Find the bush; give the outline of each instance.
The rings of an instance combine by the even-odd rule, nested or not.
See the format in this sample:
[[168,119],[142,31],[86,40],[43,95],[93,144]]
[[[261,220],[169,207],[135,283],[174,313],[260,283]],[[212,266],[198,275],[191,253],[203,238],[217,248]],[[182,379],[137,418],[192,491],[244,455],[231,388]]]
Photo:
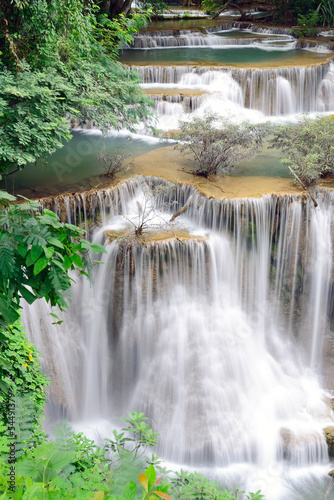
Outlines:
[[267,125],[253,125],[245,122],[237,124],[226,118],[221,118],[209,111],[202,118],[195,116],[186,121],[179,122],[179,132],[172,137],[178,141],[177,147],[183,154],[190,155],[194,158],[193,171],[194,175],[207,177],[211,175],[224,174],[230,173],[235,163],[239,163],[243,159],[251,156],[259,152],[262,147],[264,138],[267,134]]
[[169,10],[168,5],[163,1],[165,0],[139,0],[138,3],[143,12],[147,11],[151,11],[151,17],[152,19],[156,19],[160,17],[163,17],[164,12],[168,12]]
[[333,143],[334,131],[334,121],[333,117],[320,117],[315,120],[311,120],[308,116],[304,115],[299,117],[298,126],[282,126],[278,128],[270,142],[270,149],[280,149],[286,156],[280,160],[292,169],[306,185],[310,185],[319,181],[320,177],[334,174],[334,147]]
[[114,178],[116,174],[127,169],[122,163],[129,157],[129,153],[126,153],[124,147],[116,147],[113,151],[109,151],[105,149],[101,151],[97,154],[97,157],[103,164],[105,175],[111,178]]

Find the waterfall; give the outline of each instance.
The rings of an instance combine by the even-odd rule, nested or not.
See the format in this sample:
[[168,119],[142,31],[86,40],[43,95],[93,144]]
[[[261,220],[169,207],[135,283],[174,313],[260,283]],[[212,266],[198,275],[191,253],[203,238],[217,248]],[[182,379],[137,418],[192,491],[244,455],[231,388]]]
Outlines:
[[[215,200],[204,198],[189,186],[170,186],[164,181],[148,179],[164,188],[157,202],[150,231],[154,231],[192,196],[188,211],[176,219],[169,240],[129,247],[116,240],[108,244],[105,231],[125,231],[128,219],[138,217],[138,206],[145,204],[145,182],[139,180],[125,182],[117,188],[86,196],[87,217],[103,221],[93,230],[92,239],[106,245],[105,265],[96,266],[93,286],[77,277],[69,314],[64,314],[62,326],[48,326],[47,310],[42,314],[43,302],[25,310],[24,322],[45,359],[45,368],[56,383],[50,396],[52,417],[65,413],[73,421],[89,422],[95,427],[101,419],[110,421],[132,410],[145,411],[155,430],[161,434],[159,452],[164,459],[175,463],[207,470],[226,485],[262,489],[268,500],[297,500],[302,487],[304,500],[315,500],[307,482],[325,479],[330,466],[322,428],[333,424],[333,416],[318,382],[327,370],[322,364],[324,342],[330,337],[333,241],[333,193],[318,193],[319,208],[315,209],[305,197],[265,196],[259,199]],[[82,199],[62,199],[69,221],[78,220]],[[182,241],[173,237],[178,230],[187,231],[190,236]]]
[[[205,91],[209,93],[204,101],[205,107],[210,106],[218,112],[223,113],[226,108],[235,112],[244,114],[249,110],[260,112],[265,116],[276,116],[307,112],[328,112],[333,110],[334,94],[334,64],[329,62],[318,66],[257,69],[241,69],[220,67],[164,66],[143,66],[135,67],[143,79],[143,87],[148,90],[160,88],[165,90],[172,89],[189,89]],[[176,123],[179,116],[175,116]],[[256,121],[260,116],[256,115]]]
[[[188,96],[183,94],[177,94],[173,95],[151,95],[152,100],[156,103],[155,107],[159,115],[172,115],[176,113],[196,111],[202,105],[205,100],[206,96],[202,95],[192,95]],[[175,103],[179,106],[174,106]]]
[[156,34],[158,33],[137,35],[134,39],[133,49],[163,48],[172,47],[188,47],[207,46],[213,48],[248,46],[259,47],[260,49],[263,45],[267,48],[269,44],[273,44],[273,48],[277,42],[293,42],[288,45],[289,50],[297,45],[292,36],[280,37],[276,39],[268,39],[264,37],[244,38],[233,38],[221,37],[214,35],[204,34],[200,32],[188,32],[185,33],[173,34]]

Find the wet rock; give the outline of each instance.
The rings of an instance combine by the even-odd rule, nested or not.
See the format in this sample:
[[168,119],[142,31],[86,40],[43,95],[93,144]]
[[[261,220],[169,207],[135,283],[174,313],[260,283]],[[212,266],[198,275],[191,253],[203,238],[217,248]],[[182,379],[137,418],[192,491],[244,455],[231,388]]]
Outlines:
[[333,458],[334,456],[334,427],[332,426],[324,428],[324,433],[325,437],[328,447],[328,452],[330,457]]
[[294,435],[291,430],[290,430],[286,428],[280,428],[281,445],[284,459],[288,459],[290,456],[290,452],[291,446],[294,442],[295,438]]

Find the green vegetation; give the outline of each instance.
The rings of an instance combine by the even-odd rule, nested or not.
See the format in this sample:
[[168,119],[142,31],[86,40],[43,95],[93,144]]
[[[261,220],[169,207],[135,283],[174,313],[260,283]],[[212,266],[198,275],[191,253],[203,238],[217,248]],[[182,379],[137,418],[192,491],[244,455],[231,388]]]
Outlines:
[[87,252],[99,253],[105,252],[104,248],[100,245],[89,242],[83,239],[84,230],[70,224],[61,223],[56,215],[48,209],[41,213],[39,204],[28,200],[24,204],[10,204],[16,198],[0,190],[0,325],[6,325],[13,324],[19,317],[21,297],[31,304],[38,298],[45,298],[51,305],[66,308],[65,292],[69,290],[72,281],[67,271],[77,269],[82,274],[88,276],[92,265]]
[[[301,36],[313,36],[316,32],[309,29],[319,26],[330,26],[334,24],[334,0],[266,0],[261,4],[266,4],[271,11],[271,18],[277,23],[298,24],[299,28],[297,33]],[[247,20],[248,17],[245,10],[250,5],[240,0],[202,0],[201,5],[202,9],[207,12],[215,18],[222,12],[229,9],[239,9],[241,17],[240,20]]]
[[[33,444],[27,437],[32,433],[32,425],[29,413],[21,411],[27,399],[15,398],[15,434],[25,440],[16,439],[15,455],[16,461],[12,462],[10,449],[12,426],[9,422],[7,426],[0,422],[0,494],[3,499],[18,498],[24,500],[33,499],[123,500],[159,500],[199,498],[203,500],[238,500],[245,492],[237,489],[233,492],[229,492],[216,482],[211,482],[201,474],[184,471],[174,473],[165,469],[156,455],[149,457],[147,453],[148,447],[156,444],[158,435],[147,425],[146,418],[143,413],[132,412],[127,419],[123,419],[127,425],[119,432],[114,430],[110,439],[105,439],[100,447],[81,433],[75,434],[65,425],[59,428],[53,441],[47,441],[43,435],[38,443]],[[245,495],[246,500],[261,500],[265,497],[259,491]],[[15,489],[9,481],[11,467],[15,468]]]
[[327,26],[331,26],[334,22],[334,0],[275,0],[274,3],[275,10],[274,11],[274,19],[278,22],[288,22],[297,23],[301,28],[309,27],[311,28],[318,25]]
[[221,118],[209,111],[202,118],[195,116],[186,121],[179,122],[179,132],[171,136],[178,141],[177,148],[185,155],[191,155],[194,161],[193,166],[193,171],[194,175],[207,177],[211,175],[224,174],[230,173],[236,163],[259,152],[263,145],[263,140],[267,133],[267,129],[266,125],[254,125],[247,123],[235,124],[230,120],[225,118]]
[[313,120],[306,115],[299,116],[299,125],[294,127],[288,126],[283,126],[279,127],[270,143],[272,149],[279,149],[283,152],[284,156],[281,161],[293,170],[306,185],[310,185],[319,181],[322,176],[334,174],[334,147],[333,143],[334,131],[334,121],[332,117],[320,117],[315,120]]
[[0,2],[1,33],[0,38],[1,64],[0,69],[0,174],[22,168],[26,165],[53,152],[71,137],[66,116],[73,116],[81,123],[91,120],[103,131],[113,128],[126,127],[132,129],[137,122],[150,119],[150,99],[143,94],[138,84],[138,74],[115,61],[118,44],[131,41],[132,35],[144,20],[140,15],[128,20],[124,18],[109,20],[93,3],[80,0],[56,0],[51,3],[46,0]]
[[138,3],[140,7],[144,12],[146,11],[150,11],[152,12],[151,17],[152,19],[156,19],[160,17],[163,17],[164,12],[168,11],[169,10],[168,5],[163,1],[165,0],[140,0]]
[[[46,398],[45,389],[49,382],[46,376],[42,373],[39,360],[39,354],[33,343],[28,341],[27,336],[19,320],[6,328],[0,328],[1,341],[7,346],[0,356],[2,364],[2,380],[7,382],[9,391],[2,391],[0,398],[0,402],[2,409],[2,423],[7,426],[9,425],[10,411],[10,405],[13,395],[21,401],[24,400],[25,404],[24,412],[30,411],[31,425],[28,435],[25,440],[27,444],[19,443],[16,450],[18,456],[20,449],[20,444],[24,448],[31,445],[39,443],[43,435],[41,427],[41,420],[44,414],[44,407]],[[17,421],[19,416],[16,410],[15,415]]]

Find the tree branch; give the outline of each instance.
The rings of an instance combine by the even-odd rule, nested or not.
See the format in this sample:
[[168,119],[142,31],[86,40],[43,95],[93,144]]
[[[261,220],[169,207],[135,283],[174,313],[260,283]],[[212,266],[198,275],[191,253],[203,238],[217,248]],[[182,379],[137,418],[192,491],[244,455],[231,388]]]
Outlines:
[[179,216],[187,210],[192,200],[193,196],[194,195],[191,195],[186,204],[182,207],[175,213],[173,215],[169,221],[170,222],[172,222]]
[[288,166],[287,167],[291,173],[299,183],[302,187],[304,190],[308,192],[313,202],[315,207],[319,206],[318,205],[317,201],[315,199],[308,188],[305,185],[297,175],[291,168],[292,167]]

